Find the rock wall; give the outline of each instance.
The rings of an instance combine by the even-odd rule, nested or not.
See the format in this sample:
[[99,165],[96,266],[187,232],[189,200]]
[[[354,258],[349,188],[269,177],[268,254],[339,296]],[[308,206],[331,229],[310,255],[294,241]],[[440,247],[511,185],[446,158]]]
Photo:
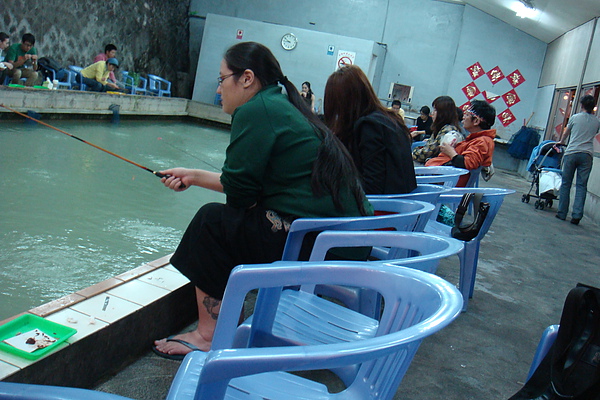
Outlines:
[[117,57],[123,70],[140,73],[143,77],[148,73],[158,75],[172,82],[172,91],[174,96],[190,98],[194,73],[190,74],[189,47],[189,22],[188,18],[189,0],[146,0],[122,1],[112,0],[91,2],[78,0],[69,2],[54,0],[3,0],[1,8],[0,30],[9,34],[11,43],[20,43],[23,33],[32,33],[36,38],[36,47],[39,55],[53,58],[64,66],[73,65],[86,66],[92,63],[95,56],[104,51],[105,44],[112,43],[118,47]]

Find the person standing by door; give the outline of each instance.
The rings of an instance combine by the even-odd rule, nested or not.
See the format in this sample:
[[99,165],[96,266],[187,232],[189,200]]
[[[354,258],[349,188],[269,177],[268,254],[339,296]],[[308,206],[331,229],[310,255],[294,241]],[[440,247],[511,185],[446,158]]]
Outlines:
[[562,158],[562,182],[559,194],[559,204],[556,218],[565,220],[569,210],[571,185],[576,171],[577,175],[575,196],[573,204],[571,223],[578,225],[583,216],[584,206],[587,193],[587,183],[591,172],[593,161],[593,140],[600,129],[600,121],[593,113],[595,102],[594,97],[590,95],[585,95],[580,100],[583,111],[571,117],[558,143],[564,144],[569,137],[569,143]]

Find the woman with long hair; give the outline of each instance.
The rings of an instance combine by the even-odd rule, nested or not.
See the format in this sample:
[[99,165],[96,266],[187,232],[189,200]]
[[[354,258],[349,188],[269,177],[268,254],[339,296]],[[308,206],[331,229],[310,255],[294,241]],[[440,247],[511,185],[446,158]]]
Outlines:
[[348,149],[361,176],[364,190],[368,194],[401,194],[410,192],[416,188],[416,179],[410,151],[411,139],[408,129],[400,116],[382,105],[364,72],[357,66],[343,66],[329,77],[325,88],[324,105],[324,114],[325,122]]
[[[269,49],[257,42],[241,42],[228,49],[220,65],[217,93],[221,94],[223,111],[232,115],[231,138],[221,172],[179,168],[161,171],[169,177],[163,179],[164,185],[177,192],[196,186],[226,193],[226,204],[214,203],[204,205],[192,220],[170,262],[195,285],[199,318],[198,328],[190,332],[155,341],[154,351],[163,357],[180,359],[192,350],[209,350],[228,277],[234,267],[241,264],[274,262],[281,259],[290,224],[298,217],[331,217],[372,215],[373,211],[361,188],[358,174],[349,155],[341,144],[302,100],[298,91],[282,72],[279,64]],[[282,85],[288,95],[282,93]]]
[[462,137],[460,126],[460,121],[458,118],[457,108],[453,99],[448,96],[439,96],[432,103],[433,110],[431,114],[433,121],[431,128],[432,133],[430,138],[426,142],[424,146],[415,148],[412,155],[413,159],[420,163],[424,163],[429,159],[437,156],[440,152],[439,147],[442,139],[445,134],[453,131],[458,133]]
[[310,82],[306,81],[302,83],[301,90],[300,94],[302,98],[307,104],[310,107],[311,111],[315,112],[315,96],[311,88],[311,86]]

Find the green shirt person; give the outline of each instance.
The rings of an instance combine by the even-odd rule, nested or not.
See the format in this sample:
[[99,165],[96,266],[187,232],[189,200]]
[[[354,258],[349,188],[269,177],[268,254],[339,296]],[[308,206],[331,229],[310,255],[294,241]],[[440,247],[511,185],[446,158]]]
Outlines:
[[35,42],[35,37],[30,32],[23,35],[21,43],[10,46],[7,53],[5,61],[11,63],[13,68],[6,71],[7,75],[12,78],[12,84],[20,84],[20,78],[26,78],[25,86],[34,86],[38,81],[37,65],[38,55],[37,50],[34,46]]

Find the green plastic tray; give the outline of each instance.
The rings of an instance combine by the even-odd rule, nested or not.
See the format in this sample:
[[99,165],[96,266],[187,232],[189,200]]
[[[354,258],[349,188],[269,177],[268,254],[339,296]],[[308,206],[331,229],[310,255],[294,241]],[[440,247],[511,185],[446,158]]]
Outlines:
[[9,84],[9,87],[18,88],[23,88],[26,86],[18,84],[11,84],[13,83]]
[[[37,359],[53,351],[61,343],[62,343],[77,332],[77,330],[45,319],[32,314],[25,314],[5,324],[0,326],[0,350],[28,359],[33,360]],[[47,347],[36,350],[30,353],[16,348],[4,342],[3,341],[24,332],[32,330],[36,328],[57,339],[54,343]]]

